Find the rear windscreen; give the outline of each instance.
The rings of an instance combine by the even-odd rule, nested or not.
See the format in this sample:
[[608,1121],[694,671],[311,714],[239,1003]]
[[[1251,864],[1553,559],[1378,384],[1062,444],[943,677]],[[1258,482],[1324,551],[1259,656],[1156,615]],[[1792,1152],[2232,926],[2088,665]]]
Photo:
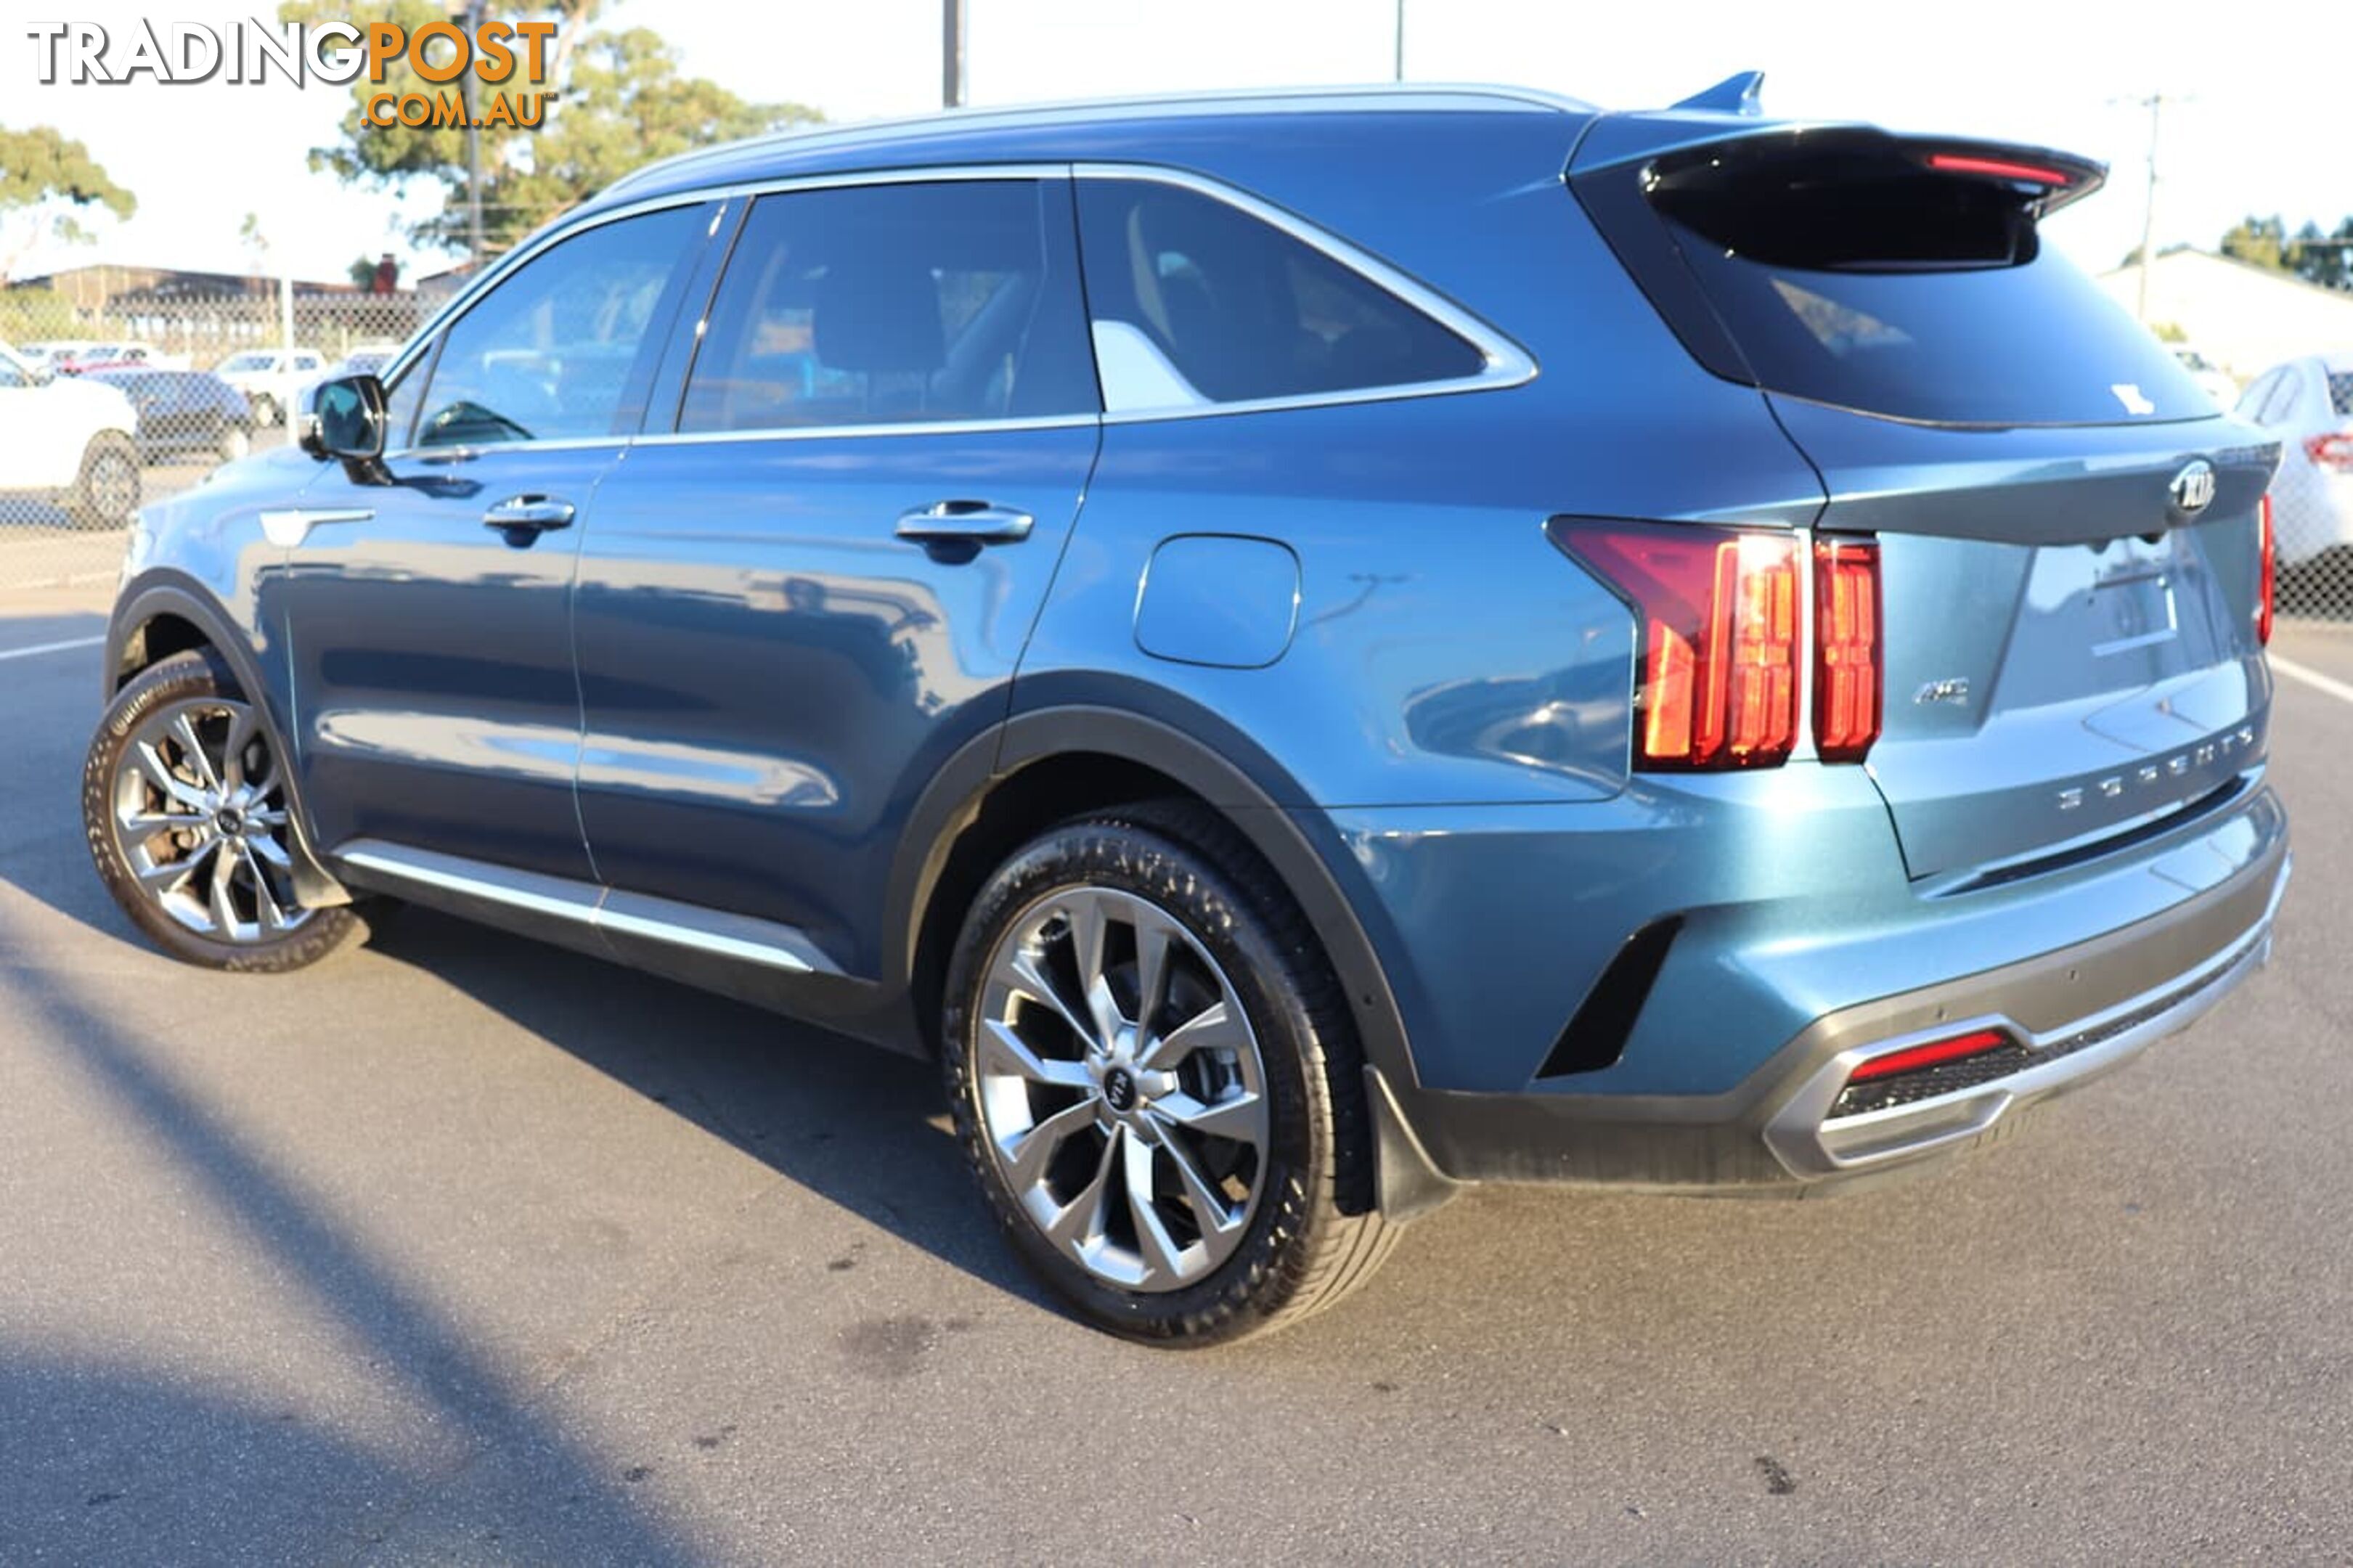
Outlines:
[[1970,425],[2109,424],[2206,417],[2214,408],[2170,353],[2070,262],[2042,243],[2034,220],[2051,188],[2033,182],[1935,170],[1912,146],[1881,134],[1767,135],[1674,155],[1635,174],[1644,206],[1687,266],[1715,321],[1692,332],[1674,318],[1690,288],[1655,288],[1643,268],[1674,265],[1660,247],[1619,243],[1635,201],[1588,202],[1622,257],[1695,353],[1704,337],[1729,350],[1739,364],[1712,367],[1778,393],[1902,419]]

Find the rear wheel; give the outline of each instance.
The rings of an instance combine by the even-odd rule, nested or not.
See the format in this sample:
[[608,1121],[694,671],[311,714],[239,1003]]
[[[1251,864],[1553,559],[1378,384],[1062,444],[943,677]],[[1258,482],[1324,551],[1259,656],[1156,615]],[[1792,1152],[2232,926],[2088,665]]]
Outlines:
[[274,397],[268,394],[258,394],[251,400],[254,419],[257,426],[269,427],[279,423],[280,415],[278,404]]
[[91,742],[83,774],[82,803],[88,843],[101,880],[141,931],[174,956],[209,968],[279,973],[316,963],[364,932],[362,922],[349,907],[304,908],[293,891],[288,799],[279,750],[258,711],[213,658],[195,650],[164,659],[132,680],[111,705]]
[[94,531],[124,526],[138,506],[142,489],[137,448],[128,437],[116,432],[102,432],[93,437],[86,447],[75,486],[65,500],[65,509],[77,528]]
[[215,447],[219,458],[223,462],[232,462],[246,457],[251,451],[251,440],[248,432],[241,426],[232,423],[223,425]]
[[1169,1345],[1201,1345],[1237,1339],[1304,1317],[1357,1286],[1391,1250],[1398,1232],[1369,1207],[1370,1163],[1356,1046],[1345,1008],[1305,921],[1233,830],[1208,811],[1168,804],[1072,822],[1032,841],[992,877],[968,917],[949,973],[944,1058],[954,1117],[982,1191],[1018,1255],[1088,1320],[1121,1334]]

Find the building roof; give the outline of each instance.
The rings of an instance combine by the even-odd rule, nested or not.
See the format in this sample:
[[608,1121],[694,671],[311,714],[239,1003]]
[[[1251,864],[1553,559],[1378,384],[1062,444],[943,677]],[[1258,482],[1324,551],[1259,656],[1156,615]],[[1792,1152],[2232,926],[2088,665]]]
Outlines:
[[[2353,293],[2321,287],[2288,273],[2196,248],[2161,252],[2148,268],[2147,317],[2150,324],[2176,326],[2207,354],[2243,381],[2287,360],[2353,345]],[[2098,285],[2129,310],[2138,306],[2142,268],[2136,262],[2098,275]]]

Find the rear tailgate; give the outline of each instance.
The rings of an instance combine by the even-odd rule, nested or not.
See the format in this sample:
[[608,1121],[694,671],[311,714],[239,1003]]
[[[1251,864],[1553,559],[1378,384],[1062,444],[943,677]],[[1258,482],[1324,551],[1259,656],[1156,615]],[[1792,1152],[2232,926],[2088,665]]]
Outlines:
[[[2191,445],[2243,433],[2221,419],[2152,427],[1974,431],[1905,425],[1788,399],[1775,399],[1787,428],[1820,469],[1831,498],[1820,527],[1879,535],[1885,628],[1883,729],[1867,763],[1889,805],[1913,877],[1997,874],[2063,851],[2093,846],[2226,793],[2261,756],[2270,683],[2248,614],[2258,592],[2257,504],[2276,458],[2273,447]],[[2200,461],[2215,474],[2214,498],[2190,522],[2170,500],[2172,480]]]
[[1636,153],[1632,127],[1589,142],[1611,149],[1603,166],[1572,170],[1572,188],[1688,349],[1716,374],[1757,386],[1825,485],[1820,531],[1877,535],[1883,579],[1883,722],[1867,762],[1894,818],[1911,876],[1942,884],[2012,874],[2225,798],[2261,754],[2270,689],[2254,624],[2261,570],[2257,508],[2280,454],[2247,427],[2221,416],[2171,355],[2039,236],[2041,216],[2098,185],[2099,166],[2045,150],[1907,137],[1851,127],[1752,127],[1698,141],[1673,124],[1657,153]]

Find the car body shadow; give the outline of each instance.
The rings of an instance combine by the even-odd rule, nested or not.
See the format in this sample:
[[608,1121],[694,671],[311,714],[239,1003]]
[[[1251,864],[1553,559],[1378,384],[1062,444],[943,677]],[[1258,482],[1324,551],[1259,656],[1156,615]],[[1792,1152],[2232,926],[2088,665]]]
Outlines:
[[418,906],[395,906],[370,938],[371,952],[420,969],[783,1176],[991,1286],[1040,1306],[1050,1300],[1006,1250],[977,1194],[949,1124],[937,1067],[605,960],[488,929]]

